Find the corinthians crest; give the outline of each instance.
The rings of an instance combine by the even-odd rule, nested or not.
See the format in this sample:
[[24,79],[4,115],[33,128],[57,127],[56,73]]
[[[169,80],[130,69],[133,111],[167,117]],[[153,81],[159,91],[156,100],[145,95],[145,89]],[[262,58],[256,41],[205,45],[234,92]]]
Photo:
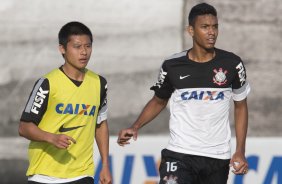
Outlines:
[[165,183],[167,184],[178,184],[177,181],[178,177],[172,175],[168,176],[170,177],[166,176],[162,179],[167,182]]
[[219,70],[215,69],[213,70],[215,74],[215,76],[213,78],[213,82],[220,86],[226,84],[227,80],[226,78],[226,74],[228,73],[226,69],[224,72],[222,68],[217,69]]

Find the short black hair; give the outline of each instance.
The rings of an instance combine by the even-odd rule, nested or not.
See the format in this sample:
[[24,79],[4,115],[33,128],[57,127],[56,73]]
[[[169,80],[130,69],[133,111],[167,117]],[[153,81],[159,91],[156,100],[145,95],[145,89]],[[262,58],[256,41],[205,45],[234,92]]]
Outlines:
[[190,26],[194,26],[195,22],[197,16],[202,15],[210,14],[216,17],[217,17],[217,13],[216,9],[212,6],[206,3],[201,3],[199,4],[198,4],[193,7],[192,8],[190,12],[188,17],[188,21]]
[[91,41],[91,45],[93,41],[93,37],[92,34],[90,30],[87,26],[80,22],[74,21],[73,21],[64,25],[60,30],[58,36],[59,44],[61,44],[65,49],[67,46],[67,44],[69,40],[69,37],[73,35],[88,35]]

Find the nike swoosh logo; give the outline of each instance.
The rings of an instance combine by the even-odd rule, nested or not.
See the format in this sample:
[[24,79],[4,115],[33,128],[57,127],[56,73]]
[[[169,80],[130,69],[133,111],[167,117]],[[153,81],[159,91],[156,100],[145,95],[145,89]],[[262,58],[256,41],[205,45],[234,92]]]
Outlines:
[[190,76],[191,75],[187,75],[183,76],[180,76],[180,78],[181,80]]
[[64,127],[63,128],[64,124],[59,128],[59,132],[66,132],[74,130],[85,126],[86,125],[72,127]]

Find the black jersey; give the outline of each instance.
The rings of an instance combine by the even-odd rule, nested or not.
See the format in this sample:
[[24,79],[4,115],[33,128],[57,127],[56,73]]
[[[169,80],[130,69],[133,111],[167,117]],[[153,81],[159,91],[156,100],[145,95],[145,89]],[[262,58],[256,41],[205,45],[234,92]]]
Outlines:
[[190,51],[184,51],[174,55],[164,61],[160,71],[158,82],[151,88],[159,98],[167,99],[170,98],[170,133],[171,137],[167,148],[173,151],[188,154],[206,156],[214,158],[226,159],[230,158],[230,146],[231,134],[229,122],[229,115],[230,99],[237,101],[245,99],[251,89],[246,79],[246,71],[242,61],[239,57],[232,53],[218,49],[215,49],[216,56],[210,61],[203,63],[195,62],[189,59],[187,53]]

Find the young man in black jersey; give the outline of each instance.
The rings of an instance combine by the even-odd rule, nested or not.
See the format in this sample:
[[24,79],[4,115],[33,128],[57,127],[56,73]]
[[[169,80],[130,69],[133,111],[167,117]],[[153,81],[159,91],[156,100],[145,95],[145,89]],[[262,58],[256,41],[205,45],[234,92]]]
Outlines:
[[94,184],[94,170],[93,155],[94,137],[95,137],[101,157],[102,163],[102,167],[100,175],[100,183],[106,184],[110,184],[112,180],[110,172],[108,156],[109,152],[109,137],[107,121],[107,83],[104,78],[86,68],[92,52],[92,45],[93,39],[91,31],[83,24],[79,22],[69,22],[62,27],[59,33],[59,50],[63,57],[65,62],[60,68],[55,69],[42,77],[35,84],[21,117],[19,128],[19,134],[24,137],[30,140],[29,151],[29,167],[27,171],[28,183],[57,183],[80,184]]
[[[215,48],[215,45],[218,34],[218,22],[216,9],[212,6],[203,2],[193,7],[190,12],[188,20],[189,24],[187,31],[191,36],[193,41],[193,48],[173,55],[165,60],[162,65],[158,81],[151,89],[155,91],[155,95],[147,104],[133,125],[129,128],[121,130],[117,141],[119,145],[123,146],[130,143],[128,142],[132,137],[136,141],[138,130],[148,123],[160,113],[166,106],[169,100],[170,106],[170,138],[167,148],[162,150],[162,158],[159,170],[160,172],[160,184],[174,183],[183,184],[223,184],[227,183],[230,165],[234,174],[246,174],[248,170],[248,164],[245,157],[245,145],[248,122],[247,96],[250,90],[249,84],[246,79],[246,73],[245,68],[241,59],[233,53]],[[236,148],[235,152],[231,157],[231,132],[229,122],[229,117],[230,99],[234,101],[235,126],[236,134]]]

